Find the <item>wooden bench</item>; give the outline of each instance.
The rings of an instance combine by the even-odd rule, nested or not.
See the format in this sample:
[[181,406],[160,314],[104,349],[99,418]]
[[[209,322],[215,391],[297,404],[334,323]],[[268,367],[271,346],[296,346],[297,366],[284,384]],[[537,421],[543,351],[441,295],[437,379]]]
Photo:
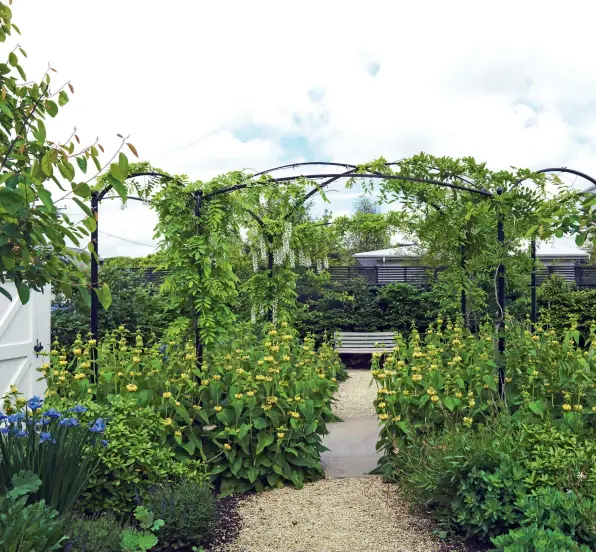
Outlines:
[[361,354],[367,354],[390,351],[395,345],[394,340],[395,333],[391,332],[335,332],[335,349],[338,353]]

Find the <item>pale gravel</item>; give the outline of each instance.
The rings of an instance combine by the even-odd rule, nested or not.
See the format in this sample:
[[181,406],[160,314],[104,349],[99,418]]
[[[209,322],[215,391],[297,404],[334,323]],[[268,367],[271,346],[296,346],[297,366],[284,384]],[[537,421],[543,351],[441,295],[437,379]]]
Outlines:
[[333,405],[333,412],[338,416],[344,420],[359,418],[375,417],[376,413],[373,403],[376,397],[377,391],[376,385],[369,370],[350,370],[348,379],[340,384],[337,392],[335,395],[335,402]]
[[394,485],[382,482],[381,476],[364,478],[337,478],[322,480],[306,485],[301,491],[289,487],[277,489],[250,496],[239,504],[241,523],[240,532],[236,540],[228,546],[227,551],[355,551],[437,551],[441,546],[431,533],[432,527],[428,520],[409,514],[407,505],[398,496]]
[[[411,515],[407,503],[399,497],[396,485],[383,482],[380,476],[360,478],[331,478],[307,484],[302,490],[286,487],[248,496],[239,503],[240,528],[237,538],[226,546],[226,551],[330,551],[437,551],[442,545],[432,536],[432,523],[423,517]],[[375,416],[375,411],[372,403],[376,396],[376,385],[369,386],[371,376],[369,371],[349,371],[350,378],[341,384],[333,411],[344,420]]]

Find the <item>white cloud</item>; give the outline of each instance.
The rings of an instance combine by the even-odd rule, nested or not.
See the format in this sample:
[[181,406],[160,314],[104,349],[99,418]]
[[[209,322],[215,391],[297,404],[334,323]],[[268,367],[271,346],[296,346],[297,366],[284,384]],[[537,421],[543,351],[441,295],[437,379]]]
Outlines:
[[[252,3],[126,1],[106,0],[98,5],[74,0],[15,0],[12,11],[24,35],[18,39],[31,56],[25,65],[30,77],[42,73],[48,60],[60,70],[55,79],[72,80],[77,92],[51,129],[59,137],[67,136],[74,124],[86,143],[99,134],[108,152],[117,146],[116,133],[128,133],[143,158],[168,171],[203,180],[235,168],[265,169],[286,159],[279,140],[291,134],[306,137],[319,158],[359,163],[382,155],[392,160],[424,151],[438,155],[473,156],[495,168],[565,165],[596,175],[596,106],[590,4],[573,0],[565,5],[536,1],[490,4],[467,1],[414,3],[371,1],[367,3],[303,1],[298,5],[269,1]],[[151,216],[123,214],[116,208],[102,206],[102,229],[144,243],[151,243]],[[102,237],[102,252],[109,256],[125,250],[142,256],[148,248]],[[233,132],[251,126],[268,132],[244,143]],[[332,204],[337,212],[349,211],[352,198],[337,192]]]

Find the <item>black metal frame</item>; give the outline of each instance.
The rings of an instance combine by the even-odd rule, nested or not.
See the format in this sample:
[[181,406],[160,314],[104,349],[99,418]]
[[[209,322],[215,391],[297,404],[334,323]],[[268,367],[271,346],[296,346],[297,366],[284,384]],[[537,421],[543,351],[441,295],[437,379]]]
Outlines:
[[[326,179],[319,183],[296,204],[296,208],[330,184],[342,178],[361,178],[391,180],[428,184],[467,192],[494,200],[496,195],[485,189],[480,189],[472,182],[458,176],[453,176],[469,186],[459,185],[438,180],[387,174],[380,172],[366,172],[365,168],[350,164],[330,162],[306,162],[280,166],[254,174],[248,179],[254,179],[284,169],[311,166],[341,167],[347,170],[341,173],[326,173],[302,174],[268,179],[266,182],[251,181],[216,190],[207,194],[201,190],[195,191],[195,215],[198,223],[203,202],[213,197],[249,188],[267,185],[276,185],[301,179],[315,180]],[[113,186],[109,185],[103,190],[92,194],[91,209],[96,221],[96,228],[91,234],[91,240],[94,250],[91,260],[91,332],[94,338],[98,338],[98,324],[99,304],[96,292],[99,286],[98,271],[98,220],[99,204]],[[505,282],[505,267],[503,263],[498,266],[496,275],[498,312],[497,317],[499,364],[499,394],[502,399],[505,395],[505,364],[503,355],[505,351],[505,338],[504,334],[506,309]],[[532,242],[532,258],[533,264],[531,284],[532,288],[532,323],[536,323],[536,245],[533,237]],[[596,185],[596,180],[583,172],[563,167],[540,169],[532,174],[563,172],[579,176]],[[497,224],[497,239],[502,248],[505,240],[504,223],[502,214],[499,209]],[[172,176],[154,172],[144,172],[129,175],[126,180],[140,176],[151,176],[174,180]],[[198,361],[202,360],[202,346],[197,326],[195,323],[195,347]],[[462,291],[461,308],[465,320],[466,300],[465,291]],[[269,251],[268,268],[272,273],[273,267],[273,254]],[[531,176],[518,180],[511,188],[517,187]],[[398,161],[384,164],[387,167],[399,165]],[[97,371],[95,351],[92,355],[95,371]],[[498,188],[496,198],[500,197],[505,190]],[[142,198],[128,197],[128,199],[144,201]],[[462,265],[464,262],[464,253],[462,249]]]

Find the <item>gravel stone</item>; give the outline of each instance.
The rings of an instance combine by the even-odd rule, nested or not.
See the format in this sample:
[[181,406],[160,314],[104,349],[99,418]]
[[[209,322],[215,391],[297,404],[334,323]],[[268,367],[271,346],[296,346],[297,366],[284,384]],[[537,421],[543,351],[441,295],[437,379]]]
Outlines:
[[239,535],[235,541],[227,546],[227,551],[393,551],[438,551],[442,545],[431,533],[432,525],[428,520],[410,514],[406,503],[398,497],[395,485],[382,482],[381,476],[364,478],[337,478],[322,480],[308,484],[300,491],[289,487],[269,491],[247,497],[239,506],[241,525]]
[[[223,551],[330,551],[437,551],[446,548],[432,533],[432,523],[423,516],[411,515],[407,502],[399,497],[397,485],[383,482],[381,476],[365,477],[330,478],[307,484],[300,490],[288,487],[246,496],[238,502],[239,532],[231,542],[221,543]],[[369,371],[350,371],[348,380],[340,384],[333,411],[344,420],[375,417],[373,402],[376,396],[376,388]]]
[[333,412],[343,420],[371,417],[377,417],[373,403],[376,398],[377,392],[377,388],[375,383],[369,370],[348,370],[348,379],[341,383],[335,397],[335,402],[333,405]]

